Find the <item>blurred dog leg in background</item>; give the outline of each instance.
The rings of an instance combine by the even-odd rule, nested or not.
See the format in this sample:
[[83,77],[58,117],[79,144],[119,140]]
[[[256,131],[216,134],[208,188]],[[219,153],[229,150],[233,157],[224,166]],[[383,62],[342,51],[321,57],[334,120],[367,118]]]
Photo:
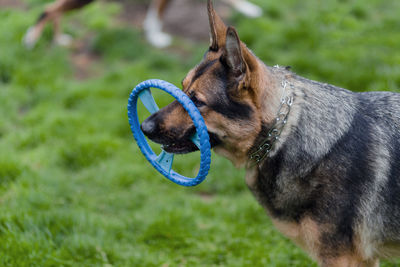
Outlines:
[[239,12],[248,17],[257,18],[255,17],[260,17],[262,14],[263,13],[261,8],[258,6],[252,3],[245,0],[225,0],[223,1],[231,5]]
[[168,4],[171,0],[153,0],[148,10],[143,26],[146,37],[150,44],[156,47],[161,48],[166,47],[170,45],[172,41],[172,37],[168,34],[162,31],[163,26],[162,21],[162,17],[166,8]]
[[[30,27],[23,38],[24,45],[28,48],[33,48],[42,35],[43,30],[47,23],[52,23],[54,28],[54,35],[53,39],[54,43],[58,45],[66,46],[71,45],[72,39],[69,35],[62,33],[60,26],[60,21],[63,14],[69,11],[82,8],[95,0],[56,0],[55,2],[47,6],[44,11],[37,20],[36,24]],[[152,0],[143,24],[143,26],[147,40],[154,46],[160,48],[170,46],[172,39],[170,35],[162,31],[163,26],[162,19],[164,13],[171,0]],[[248,17],[258,17],[262,15],[262,9],[246,0],[224,0],[222,1],[234,7],[238,11]]]
[[[163,25],[162,19],[165,11],[169,3],[171,3],[171,0],[153,0],[148,10],[143,26],[147,40],[154,46],[160,48],[170,46],[172,39],[170,35],[162,31]],[[256,18],[262,15],[262,9],[258,6],[249,2],[246,0],[224,0],[222,1],[232,6],[239,12],[248,17]]]
[[94,1],[92,0],[58,0],[53,3],[47,6],[44,11],[37,20],[36,24],[30,27],[27,31],[23,39],[23,42],[27,48],[33,48],[41,36],[44,28],[48,22],[53,23],[54,31],[54,35],[53,39],[56,44],[65,46],[70,44],[72,40],[70,36],[62,33],[60,29],[60,20],[62,15],[67,12],[76,9],[78,9]]

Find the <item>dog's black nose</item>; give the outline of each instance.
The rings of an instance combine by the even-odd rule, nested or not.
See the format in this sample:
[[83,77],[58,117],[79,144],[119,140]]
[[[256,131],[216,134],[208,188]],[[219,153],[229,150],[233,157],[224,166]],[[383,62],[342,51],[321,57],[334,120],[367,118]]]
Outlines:
[[150,119],[146,119],[146,120],[142,122],[141,127],[141,129],[146,136],[150,138],[151,138],[156,134],[157,130],[156,124],[155,124],[154,120]]

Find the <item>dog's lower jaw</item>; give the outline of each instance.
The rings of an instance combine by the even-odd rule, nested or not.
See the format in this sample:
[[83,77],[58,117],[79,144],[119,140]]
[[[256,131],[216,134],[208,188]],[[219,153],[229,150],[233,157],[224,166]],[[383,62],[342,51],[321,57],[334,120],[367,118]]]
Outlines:
[[194,144],[189,141],[183,145],[175,144],[176,143],[169,145],[164,145],[162,146],[163,150],[164,150],[169,153],[180,154],[185,154],[200,150],[194,145]]

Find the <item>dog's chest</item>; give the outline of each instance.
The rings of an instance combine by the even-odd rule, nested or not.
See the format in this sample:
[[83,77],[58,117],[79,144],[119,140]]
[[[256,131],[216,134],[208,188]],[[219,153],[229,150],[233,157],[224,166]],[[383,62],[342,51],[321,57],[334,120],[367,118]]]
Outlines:
[[293,179],[290,177],[282,177],[282,173],[278,173],[273,170],[263,171],[257,167],[247,169],[246,176],[246,183],[260,204],[268,211],[269,215],[275,219],[279,219],[291,221],[298,221],[305,214],[310,213],[315,205],[315,198],[313,194],[313,186],[308,182],[301,179]]

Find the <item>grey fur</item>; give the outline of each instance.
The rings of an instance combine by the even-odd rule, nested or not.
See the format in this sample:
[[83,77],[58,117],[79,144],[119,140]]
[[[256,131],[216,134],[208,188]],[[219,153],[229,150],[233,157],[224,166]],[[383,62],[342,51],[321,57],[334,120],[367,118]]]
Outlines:
[[[400,94],[389,92],[378,92],[356,93],[334,86],[309,80],[298,76],[282,68],[267,68],[276,81],[287,80],[291,85],[290,90],[294,97],[293,109],[295,114],[291,113],[281,138],[275,149],[265,161],[254,169],[248,169],[249,187],[271,216],[285,222],[298,223],[305,217],[309,217],[323,225],[329,225],[320,237],[321,246],[318,250],[319,257],[337,257],[347,251],[353,251],[361,248],[360,253],[365,261],[392,255],[400,244]],[[356,238],[360,244],[356,247]]]

